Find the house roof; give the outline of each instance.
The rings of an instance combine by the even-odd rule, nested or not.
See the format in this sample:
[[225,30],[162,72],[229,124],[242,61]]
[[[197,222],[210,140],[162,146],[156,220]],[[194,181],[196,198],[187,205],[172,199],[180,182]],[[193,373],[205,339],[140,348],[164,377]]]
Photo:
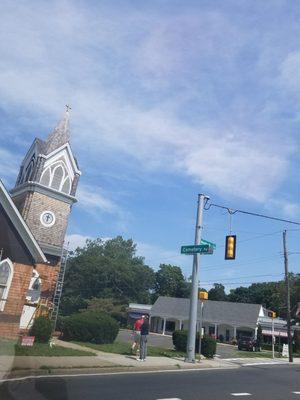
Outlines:
[[[254,327],[256,326],[261,308],[261,305],[257,304],[239,303],[220,301],[214,301],[209,300],[204,301],[203,312],[203,320],[207,322],[222,324],[227,324],[234,325],[238,327]],[[189,310],[190,300],[185,298],[159,297],[152,307],[151,312],[151,316],[166,317],[171,319],[184,320],[189,319]],[[198,302],[198,318],[200,318],[200,302]]]
[[5,212],[17,231],[21,237],[26,247],[31,255],[33,259],[36,263],[41,262],[48,262],[43,252],[22,217],[12,200],[1,180],[0,181],[0,202]]

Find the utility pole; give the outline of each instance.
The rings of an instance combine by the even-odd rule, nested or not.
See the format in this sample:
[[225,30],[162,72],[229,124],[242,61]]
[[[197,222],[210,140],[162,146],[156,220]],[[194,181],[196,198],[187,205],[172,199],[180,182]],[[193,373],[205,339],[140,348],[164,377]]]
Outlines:
[[[187,355],[185,361],[191,363],[195,363],[195,348],[196,334],[197,316],[198,294],[198,287],[199,265],[200,256],[197,252],[193,257],[192,287],[191,292],[190,300],[189,321],[188,339],[187,346]],[[195,245],[200,245],[201,239],[202,224],[203,210],[205,201],[210,198],[202,194],[198,194],[197,214],[195,232]]]
[[290,286],[289,282],[288,265],[288,257],[286,245],[286,230],[284,230],[283,233],[283,238],[284,258],[285,274],[286,292],[287,312],[287,326],[288,344],[289,358],[289,362],[293,362],[293,355],[291,331],[291,319],[290,298]]

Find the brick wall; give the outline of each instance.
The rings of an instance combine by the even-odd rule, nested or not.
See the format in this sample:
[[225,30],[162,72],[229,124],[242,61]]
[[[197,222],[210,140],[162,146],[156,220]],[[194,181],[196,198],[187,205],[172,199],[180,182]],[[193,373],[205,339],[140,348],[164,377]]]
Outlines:
[[[29,197],[27,202],[23,203],[25,207],[22,214],[26,222],[37,241],[41,243],[52,245],[60,247],[63,245],[66,230],[70,211],[70,205],[66,203],[37,192],[32,192]],[[55,215],[55,222],[53,226],[49,227],[43,226],[40,220],[40,217],[43,211],[52,211]]]
[[42,281],[41,296],[45,298],[49,298],[50,301],[52,301],[56,284],[58,272],[59,272],[60,264],[58,264],[55,266],[51,266],[43,264],[36,264],[36,269],[39,274]]
[[15,263],[14,264],[14,272],[12,281],[4,309],[0,314],[0,336],[5,337],[14,337],[18,336],[19,330],[19,324],[26,296],[33,270],[33,266]]

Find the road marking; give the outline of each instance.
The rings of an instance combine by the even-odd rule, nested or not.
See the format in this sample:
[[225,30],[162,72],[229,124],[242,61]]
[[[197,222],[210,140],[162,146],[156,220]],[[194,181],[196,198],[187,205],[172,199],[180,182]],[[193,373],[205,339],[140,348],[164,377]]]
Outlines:
[[259,362],[247,363],[241,365],[243,366],[250,366],[267,365],[284,365],[288,363],[286,362],[275,361],[273,362]]
[[300,395],[300,392],[295,391],[293,392],[292,393]]
[[243,392],[245,393],[231,393],[232,396],[251,396],[251,394],[249,393]]
[[165,398],[163,399],[156,399],[159,400],[182,400],[178,398]]

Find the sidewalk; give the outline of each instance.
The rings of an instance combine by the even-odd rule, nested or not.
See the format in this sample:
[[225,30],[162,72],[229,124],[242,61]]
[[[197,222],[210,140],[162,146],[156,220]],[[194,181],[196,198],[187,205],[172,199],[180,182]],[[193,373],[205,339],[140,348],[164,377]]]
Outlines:
[[[183,358],[153,357],[147,357],[145,362],[136,361],[136,357],[117,354],[108,353],[95,350],[89,348],[88,350],[96,354],[93,356],[81,356],[51,357],[29,356],[0,356],[0,379],[15,377],[19,376],[38,375],[73,373],[115,372],[128,371],[152,371],[167,370],[190,369],[225,368],[237,368],[237,365],[217,358],[201,360],[201,363],[197,362],[195,364],[185,363]],[[87,348],[74,343],[66,342],[56,339],[53,343],[67,348],[82,349],[87,350]]]
[[[130,356],[108,353],[95,350],[89,348],[89,351],[95,353],[95,356],[81,356],[51,357],[29,356],[0,356],[0,379],[38,375],[47,375],[74,374],[83,373],[85,374],[92,373],[132,372],[174,370],[189,370],[222,368],[226,369],[233,368],[239,368],[246,364],[257,364],[272,363],[273,359],[265,359],[257,357],[253,358],[240,358],[222,359],[218,358],[201,360],[201,363],[185,363],[183,358],[153,357],[147,357],[146,362],[138,362],[134,356]],[[80,345],[55,339],[54,343],[63,347],[82,350],[87,348]],[[288,363],[288,359],[277,359],[281,363]],[[300,364],[300,358],[294,360],[296,364]]]

